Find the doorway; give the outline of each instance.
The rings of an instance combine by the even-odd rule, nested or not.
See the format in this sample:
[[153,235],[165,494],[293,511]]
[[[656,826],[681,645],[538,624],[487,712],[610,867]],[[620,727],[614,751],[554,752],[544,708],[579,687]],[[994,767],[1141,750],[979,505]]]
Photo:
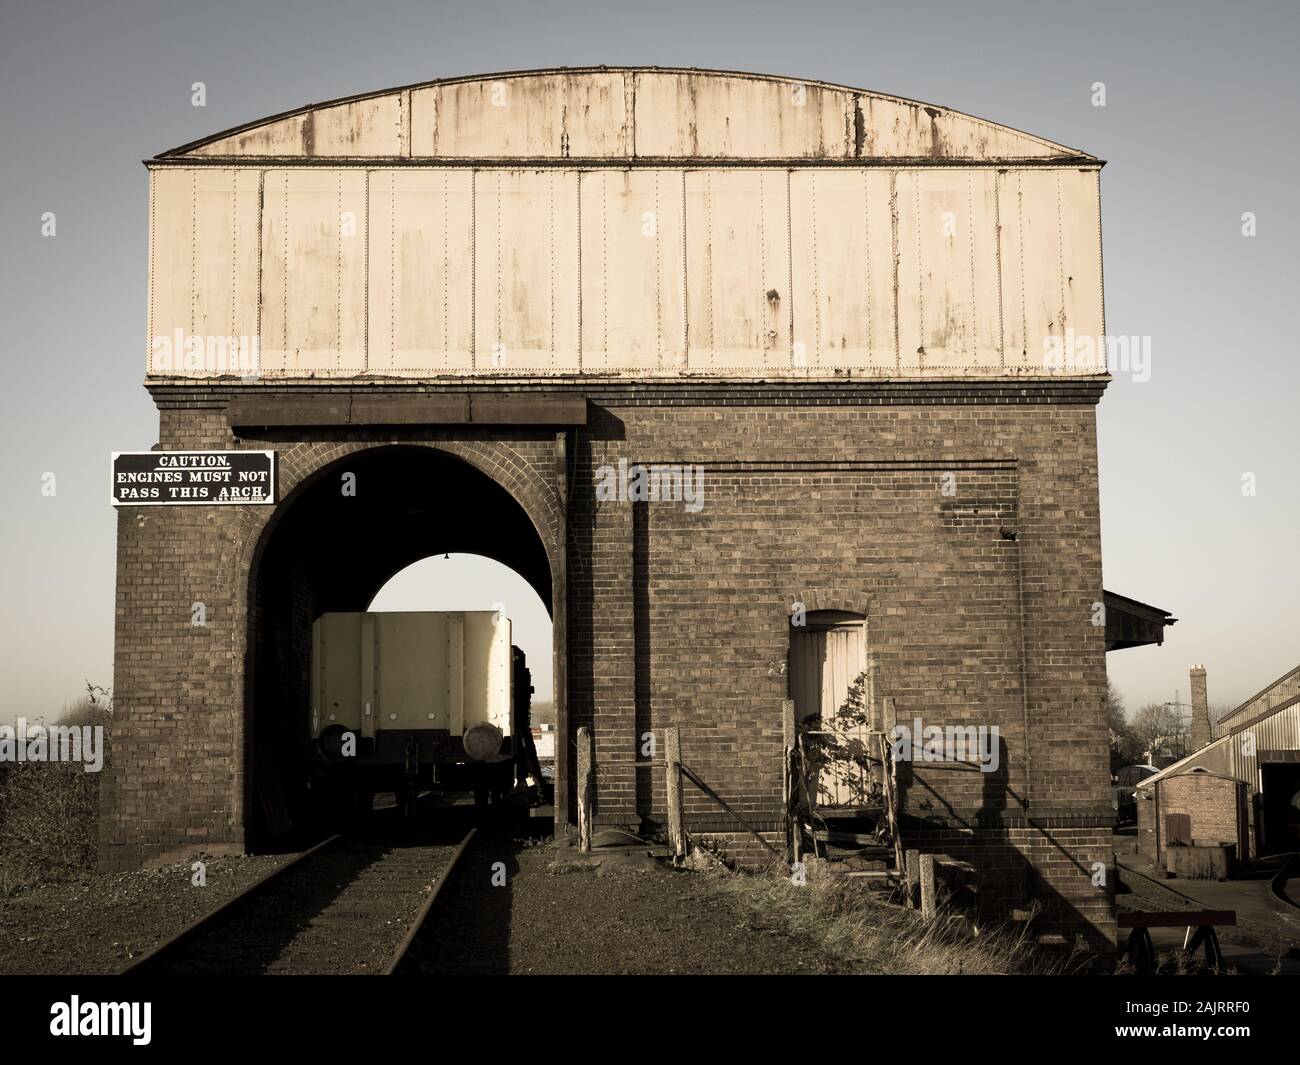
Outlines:
[[870,722],[865,617],[840,611],[816,611],[806,614],[805,625],[790,624],[789,693],[808,756],[807,784],[818,809],[863,806],[872,790],[868,745]]

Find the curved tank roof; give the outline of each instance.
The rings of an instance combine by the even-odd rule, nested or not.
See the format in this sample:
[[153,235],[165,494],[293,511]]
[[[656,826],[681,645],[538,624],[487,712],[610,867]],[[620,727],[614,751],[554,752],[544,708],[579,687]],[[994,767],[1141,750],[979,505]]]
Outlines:
[[380,160],[387,162],[474,161],[584,162],[623,166],[672,160],[803,162],[810,165],[858,164],[952,165],[956,163],[1099,163],[1095,156],[1015,129],[949,109],[870,91],[815,81],[739,72],[647,67],[592,67],[508,72],[437,80],[307,106],[230,129],[162,153],[151,163],[242,163]]

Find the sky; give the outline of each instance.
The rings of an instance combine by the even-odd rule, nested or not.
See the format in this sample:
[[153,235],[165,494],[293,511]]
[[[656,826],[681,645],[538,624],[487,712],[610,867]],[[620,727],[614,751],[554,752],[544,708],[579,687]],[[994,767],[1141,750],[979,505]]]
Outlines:
[[[879,3],[661,2],[283,2],[0,3],[0,317],[4,325],[0,431],[0,719],[48,713],[111,678],[115,531],[107,474],[111,450],[147,450],[157,439],[157,415],[142,385],[146,350],[146,157],[215,131],[315,101],[440,77],[522,68],[603,64],[724,67],[841,83],[940,104],[1084,149],[1109,161],[1102,178],[1107,332],[1150,338],[1151,375],[1117,374],[1098,410],[1105,587],[1165,609],[1180,619],[1163,645],[1109,654],[1107,667],[1129,706],[1187,696],[1187,668],[1205,663],[1211,703],[1237,704],[1300,661],[1300,417],[1300,356],[1291,322],[1298,282],[1296,197],[1299,6],[1292,3]],[[428,602],[499,596],[494,589],[424,577]],[[206,85],[206,106],[192,107],[192,84]],[[45,213],[55,214],[55,236],[41,235]],[[1255,236],[1243,236],[1243,213],[1255,216]]]
[[378,591],[367,608],[372,611],[467,611],[499,608],[510,621],[512,644],[523,651],[531,674],[535,702],[550,702],[553,697],[552,623],[546,606],[531,585],[507,566],[482,556],[454,553],[425,558],[399,571]]

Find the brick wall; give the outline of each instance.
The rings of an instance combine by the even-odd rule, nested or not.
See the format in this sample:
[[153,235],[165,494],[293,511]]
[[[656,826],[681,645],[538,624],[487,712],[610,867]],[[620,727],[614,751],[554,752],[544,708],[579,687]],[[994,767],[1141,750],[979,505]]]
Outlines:
[[[910,848],[967,850],[991,877],[990,904],[1004,911],[1035,896],[1054,908],[1051,920],[1114,938],[1109,891],[1092,887],[1094,863],[1109,860],[1109,800],[1104,712],[1104,631],[1090,624],[1101,590],[1094,406],[1096,396],[999,385],[981,398],[939,382],[903,395],[893,385],[751,390],[699,385],[590,389],[590,422],[571,439],[566,551],[568,727],[591,726],[596,742],[597,822],[640,826],[663,819],[662,775],[635,768],[644,734],[680,726],[684,760],[761,832],[780,829],[781,714],[792,602],[864,613],[881,695],[894,698],[899,720],[997,727],[1001,742],[999,771],[987,774],[914,768],[902,793]],[[117,699],[122,721],[106,800],[103,861],[119,868],[201,844],[243,844],[247,614],[250,571],[271,507],[122,508],[119,515]],[[388,441],[428,444],[468,458],[511,490],[553,547],[559,524],[554,434],[517,428],[280,430],[236,441],[225,424],[223,393],[192,387],[183,400],[162,399],[161,446],[274,448],[281,458],[281,495],[334,458]],[[704,466],[704,504],[696,514],[679,502],[597,502],[596,471],[620,461]],[[686,805],[692,831],[726,834],[735,824],[689,786]],[[191,631],[189,606],[198,599],[209,603],[207,630]]]
[[1190,817],[1192,843],[1199,845],[1232,844],[1240,848],[1244,842],[1241,838],[1240,823],[1242,811],[1238,800],[1242,785],[1234,780],[1205,773],[1185,773],[1167,777],[1158,783],[1158,820],[1154,826],[1156,844],[1161,862],[1168,843],[1165,834],[1165,818],[1170,815],[1184,814]]
[[1244,862],[1252,856],[1253,815],[1249,789],[1241,782],[1222,776],[1200,772],[1187,772],[1164,778],[1152,787],[1138,791],[1138,818],[1139,852],[1145,860],[1158,867],[1164,867],[1168,843],[1165,818],[1170,815],[1186,815],[1190,817],[1192,842],[1198,845],[1235,844],[1238,858]]
[[[321,588],[296,571],[292,545],[261,567],[277,508],[268,506],[119,507],[115,642],[115,725],[111,739],[113,755],[103,788],[99,862],[102,869],[124,869],[173,859],[197,851],[242,851],[256,795],[251,794],[258,751],[251,742],[255,660],[261,661],[262,722],[271,721],[273,735],[305,722],[311,625]],[[226,423],[224,400],[205,404],[160,410],[160,447],[166,449],[273,449],[277,452],[279,496],[283,500],[327,466],[385,444],[432,445],[471,463],[512,491],[552,547],[559,519],[553,490],[554,434],[512,429],[495,441],[438,431],[312,433],[312,439],[287,439],[281,431],[267,437],[235,437]],[[382,550],[385,529],[376,529],[375,543],[340,548],[339,568],[348,566],[348,550]],[[202,604],[204,625],[195,625],[195,604]]]

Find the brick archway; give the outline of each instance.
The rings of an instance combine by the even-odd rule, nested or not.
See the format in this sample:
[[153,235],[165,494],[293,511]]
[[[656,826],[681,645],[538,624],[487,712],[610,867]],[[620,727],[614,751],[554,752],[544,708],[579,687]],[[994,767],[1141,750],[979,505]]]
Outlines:
[[[280,788],[280,770],[267,768],[266,714],[292,716],[306,697],[301,679],[268,678],[267,661],[276,661],[286,627],[296,633],[290,671],[300,670],[306,652],[301,640],[313,616],[328,610],[362,610],[391,575],[422,557],[448,550],[470,551],[492,557],[520,573],[553,612],[556,656],[563,645],[563,618],[555,609],[563,567],[556,555],[558,512],[554,489],[546,483],[536,465],[508,443],[500,441],[363,439],[325,443],[301,441],[278,446],[280,503],[248,529],[239,556],[240,591],[233,660],[242,677],[234,762],[239,776],[232,789],[232,827],[247,847],[277,834],[265,818],[268,779]],[[429,481],[453,476],[457,489],[447,489],[456,502],[446,504],[470,516],[481,501],[465,490],[468,485],[484,493],[496,518],[486,524],[508,526],[510,531],[493,534],[522,546],[478,548],[471,532],[469,542],[427,538],[433,525],[401,536],[392,520],[379,521],[372,536],[349,538],[339,551],[340,567],[354,578],[300,577],[311,590],[301,605],[267,583],[297,552],[296,543],[309,550],[295,513],[302,507],[340,499],[327,485],[331,476],[356,468],[359,484],[373,485],[379,470],[427,492]],[[324,522],[321,535],[339,535],[333,525]],[[450,524],[474,527],[472,518]],[[404,481],[395,469],[410,469]],[[277,549],[277,536],[290,538]],[[293,727],[282,723],[275,727],[283,732]],[[509,552],[522,552],[523,563]]]

